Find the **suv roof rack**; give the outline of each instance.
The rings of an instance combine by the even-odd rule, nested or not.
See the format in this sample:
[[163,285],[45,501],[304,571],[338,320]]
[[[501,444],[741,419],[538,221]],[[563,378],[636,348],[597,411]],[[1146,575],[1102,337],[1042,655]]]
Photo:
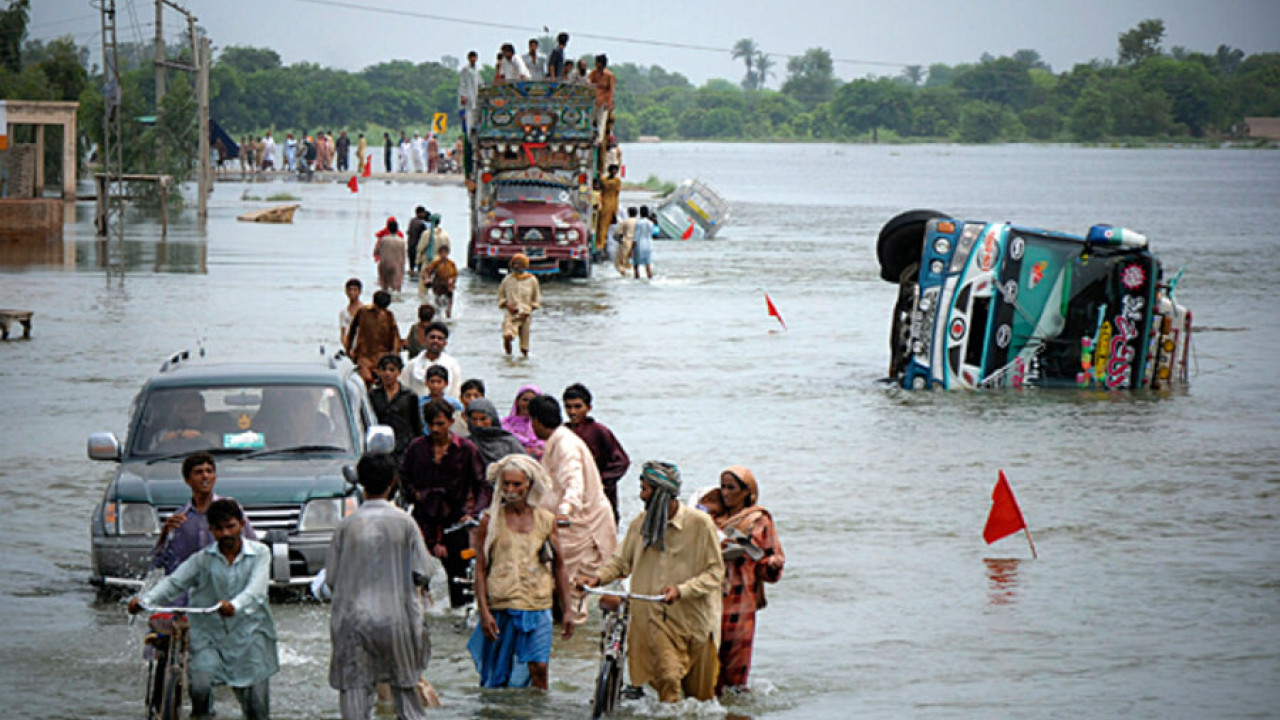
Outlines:
[[338,369],[339,362],[349,357],[342,347],[330,354],[327,351],[326,346],[322,344],[319,348],[320,354],[325,361],[330,369]]

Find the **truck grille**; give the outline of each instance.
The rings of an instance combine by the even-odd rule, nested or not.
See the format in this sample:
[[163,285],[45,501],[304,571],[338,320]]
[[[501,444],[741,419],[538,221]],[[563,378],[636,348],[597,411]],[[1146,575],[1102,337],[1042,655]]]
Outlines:
[[549,227],[529,227],[520,229],[520,242],[541,242],[554,241],[555,238],[553,229]]
[[[265,532],[276,529],[281,529],[287,532],[297,531],[301,507],[297,505],[264,505],[244,508],[246,516],[260,537],[265,537]],[[179,506],[158,506],[157,510],[161,525],[170,516],[179,510]]]

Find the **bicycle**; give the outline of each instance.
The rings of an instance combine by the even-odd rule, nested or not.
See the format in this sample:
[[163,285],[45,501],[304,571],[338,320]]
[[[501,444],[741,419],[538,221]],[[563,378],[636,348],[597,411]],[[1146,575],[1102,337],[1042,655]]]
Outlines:
[[144,641],[144,657],[148,662],[146,689],[144,696],[147,720],[181,720],[183,713],[183,695],[188,681],[189,615],[218,613],[219,605],[203,608],[173,607],[151,607],[143,605],[143,609],[151,613],[148,619],[149,632]]
[[592,719],[614,714],[621,693],[624,665],[627,655],[627,642],[630,618],[630,603],[633,599],[661,603],[664,599],[662,595],[642,595],[629,592],[586,587],[584,592],[594,595],[620,598],[616,609],[605,609],[601,641],[602,660],[595,684],[592,705]]
[[[449,578],[451,582],[462,587],[462,594],[469,601],[465,608],[459,627],[465,629],[469,626],[472,618],[478,616],[475,594],[475,579],[476,567],[475,562],[476,552],[474,548],[468,547],[460,552],[460,557],[468,562],[465,576],[456,578]],[[445,529],[442,534],[447,535],[462,531],[468,531],[479,526],[479,521],[475,519],[467,519]]]

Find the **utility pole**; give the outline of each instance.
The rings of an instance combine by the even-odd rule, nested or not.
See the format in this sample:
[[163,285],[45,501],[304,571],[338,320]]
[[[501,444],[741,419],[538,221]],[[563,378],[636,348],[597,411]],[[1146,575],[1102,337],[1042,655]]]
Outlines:
[[[209,91],[209,68],[211,61],[211,42],[206,36],[199,39],[199,52],[196,56],[197,70],[197,95],[199,118],[199,147],[198,220],[202,226],[206,223],[208,214],[208,197],[212,189],[212,173],[210,144]],[[194,23],[192,29],[194,39]]]
[[155,49],[154,53],[155,79],[155,93],[157,109],[161,105],[166,91],[165,56],[166,50],[163,32],[163,10],[164,0],[155,0]]
[[[109,259],[113,251],[123,254],[123,226],[122,222],[124,197],[122,141],[122,90],[119,72],[116,24],[116,0],[100,0],[102,36],[104,87],[103,145],[101,152],[104,174],[97,184],[98,196],[97,235],[108,239],[107,255]],[[111,247],[110,240],[113,236],[118,242],[115,248]]]

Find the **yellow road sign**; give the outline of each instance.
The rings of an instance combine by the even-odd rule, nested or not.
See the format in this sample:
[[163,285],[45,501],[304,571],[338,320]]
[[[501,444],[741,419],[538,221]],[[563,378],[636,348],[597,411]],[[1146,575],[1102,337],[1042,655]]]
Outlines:
[[433,132],[439,136],[447,132],[447,113],[435,113],[433,117]]

